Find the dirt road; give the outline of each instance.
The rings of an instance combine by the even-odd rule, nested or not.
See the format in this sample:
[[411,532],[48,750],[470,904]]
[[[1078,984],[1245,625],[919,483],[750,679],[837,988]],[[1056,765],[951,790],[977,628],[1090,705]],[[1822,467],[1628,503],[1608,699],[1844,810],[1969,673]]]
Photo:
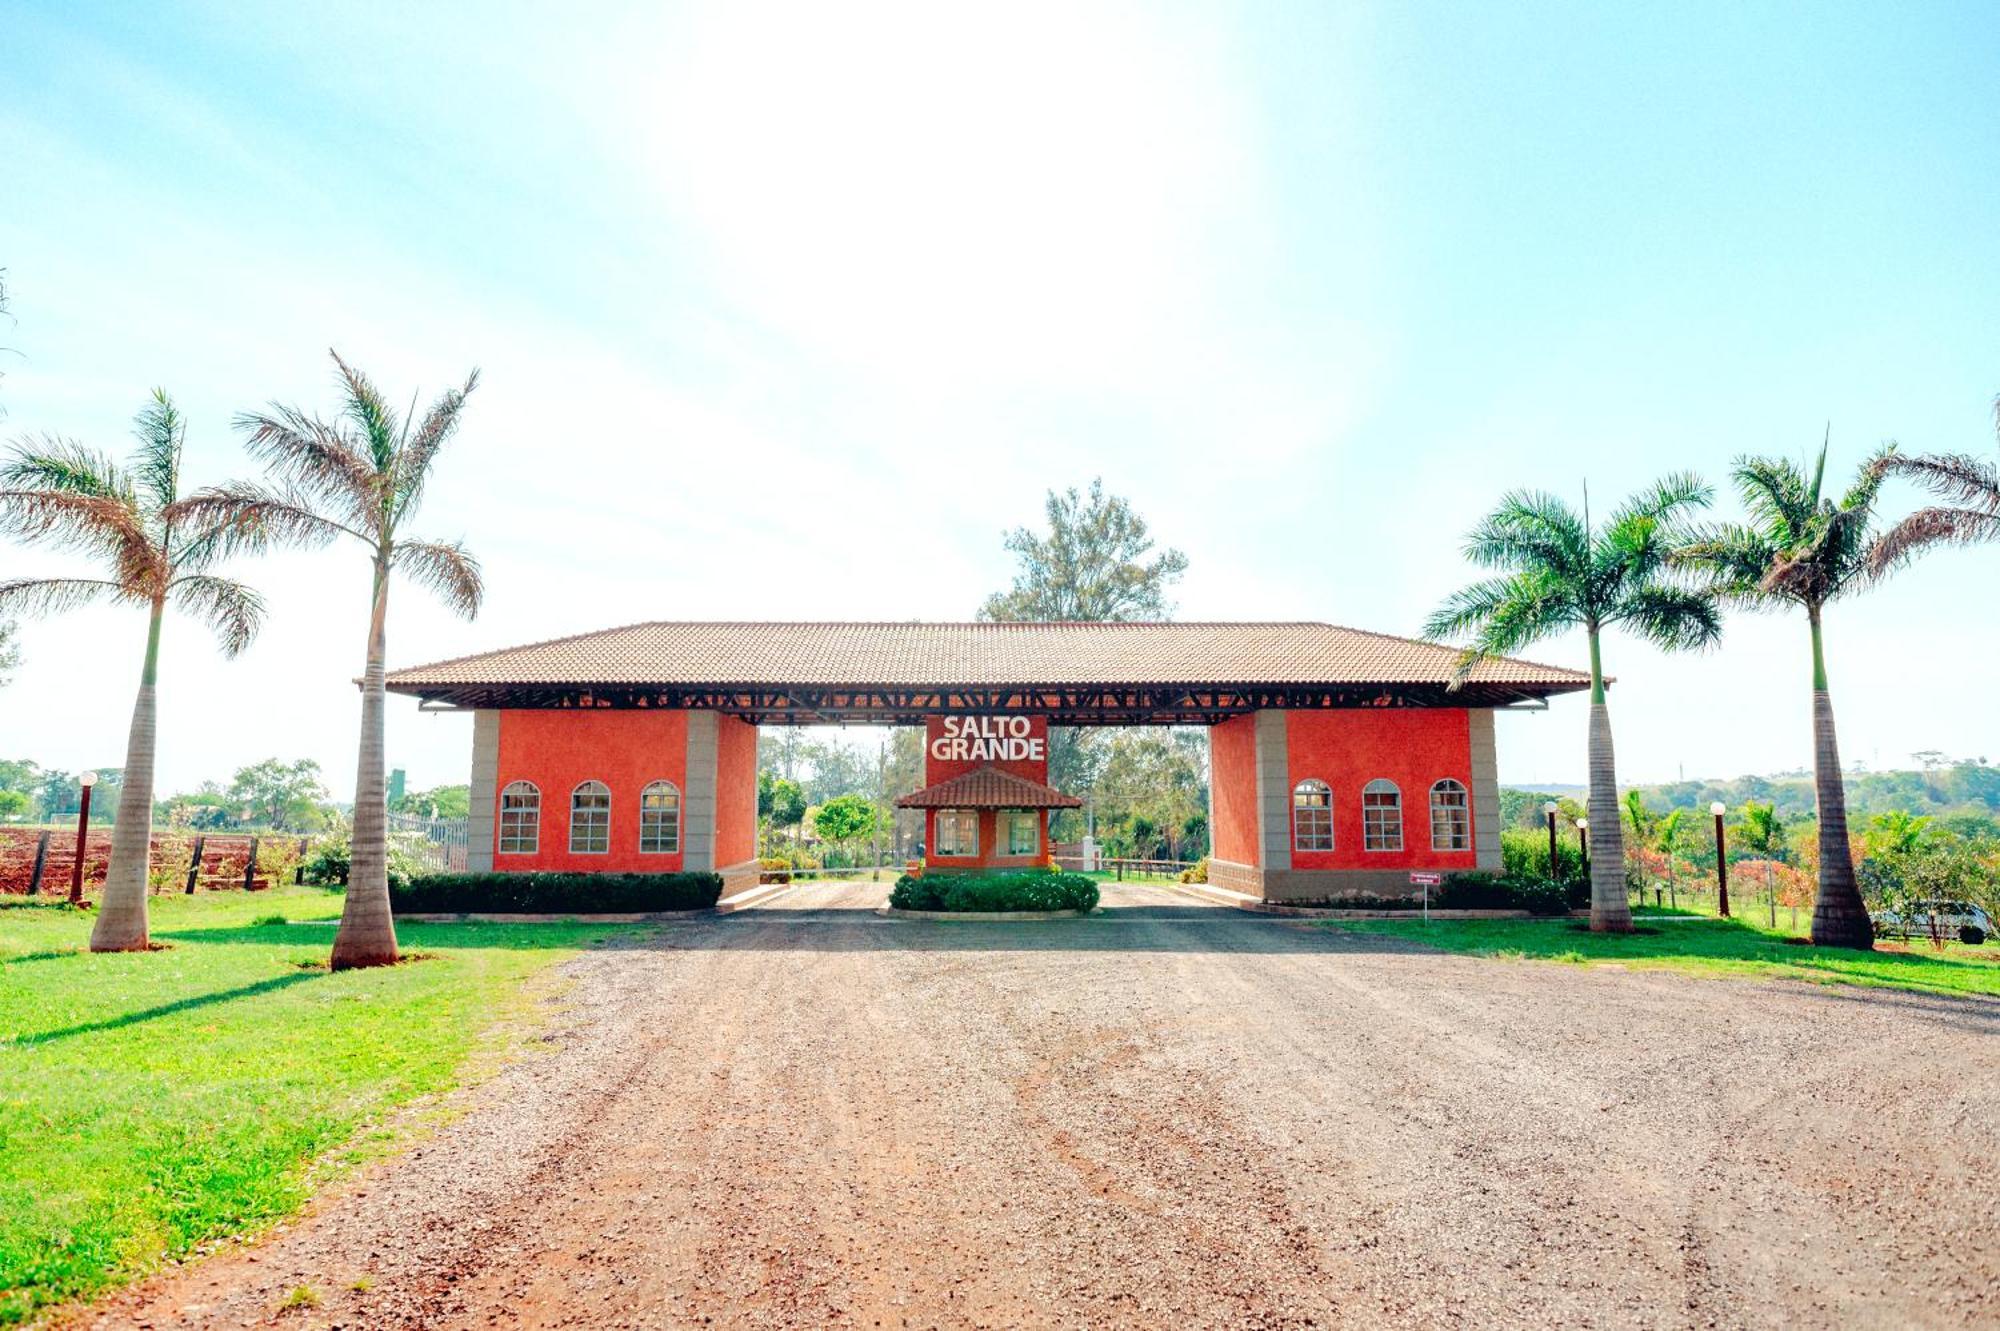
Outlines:
[[[2000,1003],[1450,957],[1197,904],[1159,889],[1116,889],[1092,920],[995,925],[882,920],[870,912],[882,888],[805,887],[758,911],[672,927],[571,963],[575,985],[546,1047],[470,1094],[466,1116],[406,1156],[370,1169],[267,1243],[165,1276],[84,1315],[84,1324],[219,1327],[991,1326],[1967,1326],[2000,1322]],[[318,1292],[319,1308],[277,1312],[298,1285]]]

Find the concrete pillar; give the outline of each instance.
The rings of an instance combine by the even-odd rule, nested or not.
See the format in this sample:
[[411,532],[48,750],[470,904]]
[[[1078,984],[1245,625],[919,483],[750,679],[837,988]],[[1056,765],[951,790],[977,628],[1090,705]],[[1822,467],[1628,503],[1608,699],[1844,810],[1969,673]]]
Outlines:
[[1470,729],[1470,798],[1476,868],[1498,871],[1502,866],[1500,833],[1501,822],[1494,713],[1491,709],[1477,708],[1468,710]]
[[[683,868],[690,872],[715,870],[715,836],[717,805],[717,748],[718,718],[715,712],[693,711],[688,714],[686,787],[683,793]],[[751,798],[755,798],[754,783]]]
[[1287,714],[1281,710],[1264,710],[1255,713],[1257,803],[1259,836],[1259,866],[1265,874],[1290,871],[1291,867],[1291,788],[1288,757]]
[[494,868],[500,717],[498,710],[482,709],[474,712],[467,835],[467,869],[473,872],[490,872]]

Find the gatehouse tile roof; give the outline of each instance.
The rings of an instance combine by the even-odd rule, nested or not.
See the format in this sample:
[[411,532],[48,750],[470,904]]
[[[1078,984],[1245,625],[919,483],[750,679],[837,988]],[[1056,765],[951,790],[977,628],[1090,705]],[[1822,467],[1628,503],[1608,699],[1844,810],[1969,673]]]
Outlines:
[[1047,809],[1082,807],[1083,801],[1044,784],[987,765],[901,797],[895,803],[902,808]]
[[[1449,646],[1317,622],[661,622],[635,624],[391,671],[387,687],[400,692],[423,693],[463,686],[711,686],[715,685],[927,687],[937,685],[1254,685],[1447,684],[1458,662],[1458,651]],[[1488,658],[1473,665],[1464,683],[1519,686],[1529,692],[1560,692],[1588,686],[1586,673],[1511,658]]]

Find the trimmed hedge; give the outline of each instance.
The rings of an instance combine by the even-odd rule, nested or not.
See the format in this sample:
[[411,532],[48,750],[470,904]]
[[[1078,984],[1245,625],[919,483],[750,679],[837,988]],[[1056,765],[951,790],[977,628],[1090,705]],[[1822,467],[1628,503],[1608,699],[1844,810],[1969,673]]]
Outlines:
[[[1447,874],[1442,885],[1430,891],[1429,906],[1435,910],[1524,910],[1539,916],[1558,916],[1589,904],[1589,883],[1553,884],[1545,880],[1517,878],[1503,874],[1475,872]],[[1283,901],[1272,904],[1307,907],[1418,913],[1423,909],[1422,894],[1386,898],[1369,894]]]
[[1098,883],[1082,874],[1028,870],[1024,872],[981,874],[933,873],[921,878],[905,875],[897,880],[888,902],[895,909],[950,912],[1090,911],[1099,903]]
[[417,875],[404,885],[391,884],[392,910],[397,914],[466,913],[573,914],[663,912],[713,908],[724,886],[720,875],[706,872],[650,874],[529,873],[448,873]]

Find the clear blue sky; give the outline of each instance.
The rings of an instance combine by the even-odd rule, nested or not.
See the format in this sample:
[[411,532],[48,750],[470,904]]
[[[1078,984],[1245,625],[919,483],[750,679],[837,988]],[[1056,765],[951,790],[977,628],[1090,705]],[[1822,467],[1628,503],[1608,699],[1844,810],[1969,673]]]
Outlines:
[[[152,384],[174,391],[193,421],[189,476],[201,482],[247,471],[228,417],[268,399],[330,405],[325,348],[332,343],[399,394],[433,393],[476,363],[487,373],[421,525],[468,541],[486,560],[492,600],[478,624],[456,624],[406,588],[392,610],[391,663],[407,663],[637,619],[687,617],[964,617],[1009,575],[1000,532],[1037,516],[1042,490],[1101,474],[1190,555],[1183,618],[1311,617],[1404,633],[1465,576],[1457,538],[1503,488],[1529,484],[1611,500],[1668,468],[1695,467],[1719,482],[1741,451],[1806,452],[1829,424],[1841,472],[1879,442],[1991,453],[2000,368],[2000,10],[1990,5],[1388,5],[861,7],[241,7],[15,4],[0,9],[0,252],[15,298],[0,433],[55,430],[114,447]],[[229,665],[186,623],[167,638],[161,782],[172,790],[269,754],[319,757],[337,790],[348,782],[367,572],[353,553],[287,557],[247,569],[276,610],[262,642]],[[1937,557],[1829,620],[1833,684],[1848,755],[1887,767],[1924,748],[2000,759],[1994,549]],[[1718,654],[1674,662],[1620,640],[1608,647],[1622,770],[1632,780],[1798,768],[1809,762],[1804,625],[1744,618]],[[26,627],[26,668],[0,699],[0,752],[72,767],[119,761],[144,628],[133,613],[109,611]],[[1516,781],[1580,779],[1584,714],[1575,701],[1502,724],[1502,775]],[[463,777],[467,724],[395,710],[391,753],[420,785]],[[62,561],[0,544],[0,573]],[[1534,655],[1580,662],[1568,640]]]

